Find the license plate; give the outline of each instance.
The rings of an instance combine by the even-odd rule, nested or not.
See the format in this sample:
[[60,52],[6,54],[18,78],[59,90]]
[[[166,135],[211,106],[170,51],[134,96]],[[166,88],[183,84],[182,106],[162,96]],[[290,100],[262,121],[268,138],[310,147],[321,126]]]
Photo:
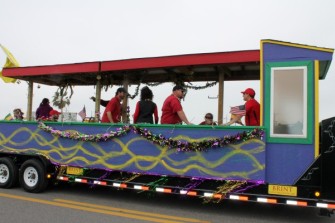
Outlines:
[[279,195],[292,196],[297,196],[297,187],[293,186],[276,185],[269,185],[268,188],[268,193],[271,194]]
[[83,168],[75,167],[68,166],[67,169],[67,174],[76,175],[83,175]]

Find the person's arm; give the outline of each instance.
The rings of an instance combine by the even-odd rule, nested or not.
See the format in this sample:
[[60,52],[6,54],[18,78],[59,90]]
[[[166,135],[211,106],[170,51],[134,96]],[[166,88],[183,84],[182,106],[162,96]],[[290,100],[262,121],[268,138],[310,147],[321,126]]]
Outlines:
[[137,121],[139,114],[139,109],[140,111],[139,106],[139,102],[137,102],[134,115],[133,116],[134,121],[133,119],[134,124],[138,123],[137,122]]
[[[109,101],[110,100],[106,100],[108,101],[100,99],[100,104],[101,106],[106,107]],[[93,97],[89,98],[95,102],[96,100],[96,98],[92,96]]]
[[183,122],[187,124],[187,125],[191,124],[193,124],[189,122],[184,112],[180,102],[176,97],[173,101],[172,99],[170,106],[171,104],[172,110],[172,111],[177,113],[177,114],[181,120]]
[[225,126],[229,126],[235,123],[237,123],[243,125],[243,123],[241,121],[242,116],[238,115],[233,115],[230,120],[230,121],[224,124]]
[[109,121],[110,123],[114,123],[113,120],[112,115],[110,111],[106,111],[108,112],[106,113]]
[[179,110],[181,111],[177,111],[177,113],[179,117],[183,122],[187,124],[187,125],[191,124],[193,124],[189,122],[183,110]]
[[115,99],[111,99],[111,101],[110,102],[106,108],[106,114],[108,119],[110,123],[114,123],[112,112],[116,109],[116,105],[117,101],[116,103]]
[[154,114],[155,124],[158,124],[159,120],[158,113],[157,105],[156,105],[154,110]]
[[108,100],[104,100],[100,99],[100,105],[104,107],[106,107],[109,101]]

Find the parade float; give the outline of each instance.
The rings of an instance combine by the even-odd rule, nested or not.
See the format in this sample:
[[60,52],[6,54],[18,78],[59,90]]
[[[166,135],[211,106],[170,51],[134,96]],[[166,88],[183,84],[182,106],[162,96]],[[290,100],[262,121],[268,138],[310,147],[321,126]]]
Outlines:
[[[196,54],[71,64],[7,68],[3,69],[3,76],[28,82],[28,92],[27,121],[0,121],[0,188],[11,188],[19,183],[27,192],[42,192],[50,182],[63,181],[150,192],[179,194],[183,196],[198,196],[210,201],[218,202],[224,199],[322,208],[323,214],[330,215],[330,209],[335,209],[335,157],[334,147],[335,117],[319,121],[319,80],[325,79],[332,60],[333,49],[272,40],[261,40],[260,50],[254,50]],[[96,114],[99,114],[101,89],[105,86],[122,86],[127,89],[130,84],[137,85],[142,84],[152,86],[160,83],[173,82],[188,88],[195,87],[186,83],[207,82],[206,86],[218,86],[218,121],[222,125],[223,115],[223,99],[224,83],[235,81],[260,80],[261,126],[222,126],[130,124],[126,122],[112,125],[98,122],[98,116],[95,122],[43,122],[31,121],[33,93],[34,84],[57,86],[63,89],[72,86],[96,86]],[[123,107],[127,108],[127,98],[123,103]],[[126,111],[122,117],[127,120]]]

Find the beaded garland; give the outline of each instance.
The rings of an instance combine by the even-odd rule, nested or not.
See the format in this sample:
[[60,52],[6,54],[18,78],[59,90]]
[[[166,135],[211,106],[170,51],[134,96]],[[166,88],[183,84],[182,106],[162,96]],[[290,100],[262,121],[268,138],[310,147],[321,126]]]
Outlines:
[[64,131],[56,130],[42,122],[40,122],[38,126],[41,129],[46,132],[48,132],[55,136],[75,140],[90,142],[101,142],[111,140],[116,137],[120,137],[127,134],[131,131],[139,135],[152,142],[161,146],[166,146],[170,149],[174,149],[180,152],[202,151],[206,151],[211,148],[220,148],[226,146],[230,144],[236,144],[248,140],[258,138],[262,139],[264,135],[264,131],[257,128],[251,131],[244,131],[240,133],[233,135],[226,135],[221,138],[217,138],[205,140],[194,142],[188,142],[177,140],[171,138],[167,138],[161,134],[155,134],[151,133],[148,129],[139,127],[135,125],[126,125],[120,128],[117,128],[115,132],[113,131],[105,133],[99,134],[90,134],[92,135],[85,134],[75,131]]

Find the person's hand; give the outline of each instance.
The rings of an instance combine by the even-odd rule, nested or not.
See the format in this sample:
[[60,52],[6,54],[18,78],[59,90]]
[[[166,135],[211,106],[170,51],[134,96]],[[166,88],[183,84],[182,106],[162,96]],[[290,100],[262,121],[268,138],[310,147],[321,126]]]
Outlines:
[[243,127],[244,124],[239,120],[237,121],[236,122],[236,123],[242,125]]
[[95,102],[96,99],[93,95],[92,97],[89,98]]

